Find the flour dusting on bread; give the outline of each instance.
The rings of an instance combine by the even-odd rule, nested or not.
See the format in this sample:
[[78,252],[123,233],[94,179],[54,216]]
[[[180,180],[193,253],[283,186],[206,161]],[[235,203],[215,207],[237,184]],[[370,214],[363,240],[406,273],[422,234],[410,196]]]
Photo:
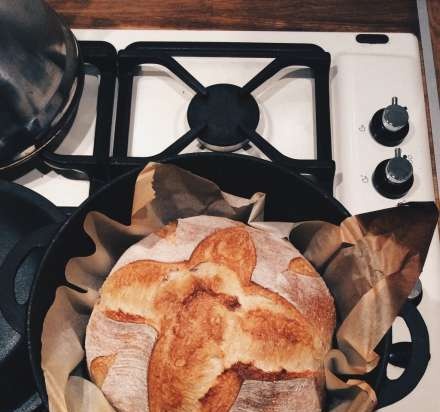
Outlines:
[[270,234],[224,218],[199,216],[180,220],[149,236],[127,250],[117,263],[102,287],[100,300],[95,306],[86,333],[87,362],[92,380],[100,387],[107,398],[118,411],[245,412],[261,411],[282,412],[292,411],[315,412],[321,409],[324,396],[323,360],[330,346],[335,323],[335,314],[333,301],[321,277],[291,244]]

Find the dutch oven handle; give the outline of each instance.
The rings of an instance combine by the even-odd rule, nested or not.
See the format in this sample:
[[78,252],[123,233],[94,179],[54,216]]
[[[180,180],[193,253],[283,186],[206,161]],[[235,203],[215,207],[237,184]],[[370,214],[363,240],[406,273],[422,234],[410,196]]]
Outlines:
[[[411,345],[406,345],[410,350],[408,357],[408,362],[401,376],[397,379],[391,380],[385,375],[383,382],[377,395],[378,401],[377,407],[381,408],[394,403],[402,399],[414,389],[422,378],[424,374],[430,359],[429,336],[427,328],[422,317],[414,304],[410,302],[406,302],[399,315],[405,322],[409,330],[411,338]],[[391,346],[390,358],[393,356],[393,350],[398,349],[400,344],[398,343]]]
[[23,336],[25,331],[27,302],[21,304],[17,302],[15,292],[15,280],[18,270],[24,261],[34,250],[38,250],[39,256],[41,258],[47,246],[61,225],[54,223],[38,229],[18,241],[14,248],[9,252],[0,268],[0,311],[9,325],[17,332]]

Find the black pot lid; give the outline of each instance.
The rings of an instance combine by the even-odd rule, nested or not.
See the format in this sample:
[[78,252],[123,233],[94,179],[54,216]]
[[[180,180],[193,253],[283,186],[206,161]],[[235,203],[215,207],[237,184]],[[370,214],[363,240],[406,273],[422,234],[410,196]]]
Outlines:
[[80,65],[79,53],[76,41],[72,33],[53,10],[41,0],[1,0],[0,5],[0,121],[0,170],[21,162],[46,145],[56,132],[57,126],[70,106],[78,89],[82,89],[82,83],[78,76]]
[[[0,338],[0,385],[1,389],[0,404],[0,411],[33,411],[42,403],[36,392],[27,349],[25,336],[26,312],[27,301],[31,285],[40,263],[44,249],[37,245],[45,245],[46,241],[52,237],[65,217],[53,204],[33,191],[18,185],[0,180]],[[32,237],[32,249],[26,247]],[[37,237],[39,242],[34,243]]]

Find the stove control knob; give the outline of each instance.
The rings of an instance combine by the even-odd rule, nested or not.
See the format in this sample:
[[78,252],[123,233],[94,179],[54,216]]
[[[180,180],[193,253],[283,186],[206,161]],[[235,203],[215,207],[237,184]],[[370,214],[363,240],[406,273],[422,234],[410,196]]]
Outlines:
[[382,161],[375,169],[372,180],[374,186],[379,193],[385,197],[392,199],[402,198],[410,189],[414,181],[412,164],[406,157],[401,155],[401,149],[397,148],[395,151],[395,157]]
[[370,132],[376,141],[386,146],[395,146],[401,143],[408,133],[409,129],[409,116],[406,107],[399,106],[397,97],[392,97],[392,104],[376,112],[373,117],[370,123]]

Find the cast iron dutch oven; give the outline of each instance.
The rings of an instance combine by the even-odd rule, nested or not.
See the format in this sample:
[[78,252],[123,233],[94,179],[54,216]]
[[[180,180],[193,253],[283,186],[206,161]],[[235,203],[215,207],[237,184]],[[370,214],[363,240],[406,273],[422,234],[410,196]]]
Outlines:
[[[266,193],[265,219],[281,221],[321,220],[338,223],[350,215],[338,201],[315,185],[298,174],[266,161],[242,155],[215,153],[198,153],[182,155],[164,160],[213,181],[223,190],[236,195],[247,197],[258,191]],[[56,290],[60,285],[69,285],[64,277],[65,265],[71,257],[88,255],[94,252],[94,245],[83,230],[83,223],[88,211],[98,211],[124,224],[129,224],[134,186],[139,169],[130,172],[113,181],[83,203],[61,228],[49,244],[32,289],[28,313],[28,342],[33,371],[39,392],[47,408],[47,397],[43,375],[40,365],[41,337],[43,322],[46,314],[54,299]],[[380,363],[374,371],[368,375],[367,380],[377,392],[380,408],[404,398],[417,384],[423,375],[429,360],[429,343],[426,327],[416,308],[407,302],[401,314],[409,328],[412,340],[412,349],[408,364],[400,378],[396,380],[390,380],[385,376],[391,349],[391,330],[376,348],[381,357]]]

